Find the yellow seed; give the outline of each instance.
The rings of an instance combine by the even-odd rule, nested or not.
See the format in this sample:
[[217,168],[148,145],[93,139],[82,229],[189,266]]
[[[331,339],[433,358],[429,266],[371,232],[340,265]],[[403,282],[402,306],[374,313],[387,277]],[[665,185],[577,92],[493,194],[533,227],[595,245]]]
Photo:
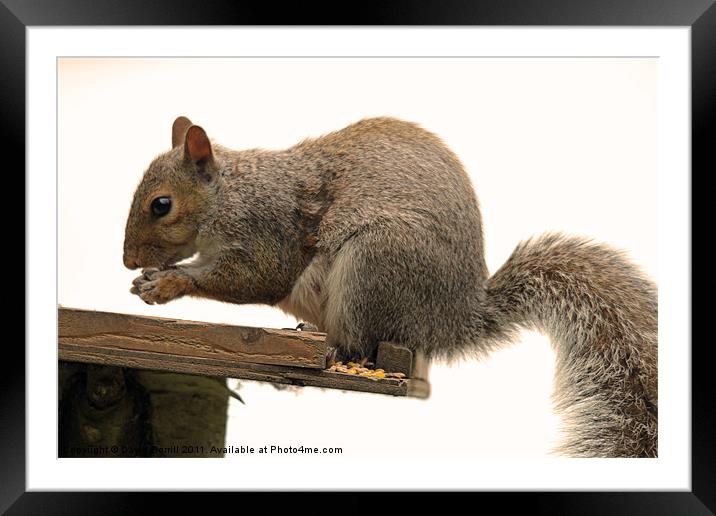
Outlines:
[[356,374],[357,372],[357,370],[353,367],[352,367],[346,371],[349,374]]
[[385,374],[382,370],[377,370],[374,372],[374,376],[378,378],[385,378],[386,375]]

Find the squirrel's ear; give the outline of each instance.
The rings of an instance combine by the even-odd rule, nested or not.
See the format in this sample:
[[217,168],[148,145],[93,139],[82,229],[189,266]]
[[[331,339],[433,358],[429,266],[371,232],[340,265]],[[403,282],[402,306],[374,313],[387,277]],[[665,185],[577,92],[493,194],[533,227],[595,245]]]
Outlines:
[[191,127],[192,123],[187,117],[181,116],[174,121],[172,128],[172,149],[182,144],[184,141],[186,133],[189,127]]
[[211,145],[208,137],[205,131],[199,126],[193,125],[186,130],[185,143],[185,157],[193,162],[197,164],[204,164],[213,160],[213,155]]

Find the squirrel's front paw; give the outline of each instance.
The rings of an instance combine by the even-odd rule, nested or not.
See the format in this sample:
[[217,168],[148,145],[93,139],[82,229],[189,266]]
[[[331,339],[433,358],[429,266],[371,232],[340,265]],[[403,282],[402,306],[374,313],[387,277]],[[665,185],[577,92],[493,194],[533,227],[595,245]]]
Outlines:
[[145,269],[142,274],[133,281],[133,286],[130,290],[131,293],[137,295],[144,301],[149,304],[163,304],[169,301],[183,296],[191,292],[193,286],[193,282],[190,276],[178,268],[164,270],[152,269]]

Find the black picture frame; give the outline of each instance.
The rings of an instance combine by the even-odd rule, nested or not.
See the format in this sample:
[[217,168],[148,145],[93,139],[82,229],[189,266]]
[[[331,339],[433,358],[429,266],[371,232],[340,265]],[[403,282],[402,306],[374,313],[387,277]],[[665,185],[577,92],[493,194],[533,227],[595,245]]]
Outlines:
[[[716,120],[716,7],[713,0],[491,0],[487,1],[435,0],[418,3],[403,1],[332,5],[287,3],[279,8],[268,3],[221,0],[200,2],[121,0],[0,0],[0,78],[2,134],[6,176],[21,177],[9,171],[25,170],[25,153],[7,149],[25,149],[25,28],[31,26],[146,25],[374,25],[655,26],[678,26],[691,27],[692,119],[692,193],[699,193],[693,182],[714,169],[711,133]],[[716,509],[716,463],[713,373],[708,340],[692,345],[692,492],[622,492],[478,493],[482,497],[506,507],[524,506],[536,514],[713,514]],[[4,348],[4,367],[0,380],[0,435],[0,511],[8,510],[7,514],[124,514],[147,508],[146,494],[128,493],[26,492],[25,385],[25,350],[8,342]],[[174,493],[161,501],[186,504],[185,495]],[[709,307],[692,302],[693,321]],[[231,494],[213,495],[211,505],[216,507]],[[708,288],[714,283],[708,275],[706,282],[697,282],[697,287]],[[703,219],[692,216],[693,229]],[[25,237],[13,238],[13,248]],[[667,345],[689,346],[689,341]]]

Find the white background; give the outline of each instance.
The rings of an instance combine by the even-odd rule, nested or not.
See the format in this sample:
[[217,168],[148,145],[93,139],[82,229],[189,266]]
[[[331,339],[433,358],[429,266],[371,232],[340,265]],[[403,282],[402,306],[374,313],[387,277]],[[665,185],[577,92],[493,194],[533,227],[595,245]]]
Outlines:
[[[265,147],[279,149],[369,116],[388,115],[414,121],[439,134],[463,161],[472,178],[483,207],[489,266],[494,272],[521,239],[551,229],[581,234],[631,250],[635,260],[656,278],[656,58],[639,59],[299,59],[109,60],[61,59],[59,63],[59,302],[65,306],[269,327],[295,326],[296,321],[269,307],[240,307],[207,300],[187,299],[164,306],[147,306],[127,290],[137,273],[121,267],[124,224],[134,188],[153,155],[169,148],[171,122],[182,113],[204,127],[218,141],[235,148]],[[522,457],[549,453],[557,423],[550,410],[554,358],[547,340],[525,334],[525,342],[482,363],[433,369],[434,397],[428,401],[400,400],[367,394],[319,391],[278,392],[269,385],[242,381],[246,408],[232,399],[227,444],[238,442],[258,448],[267,444],[343,447],[345,457],[363,456],[368,449],[384,458],[412,456],[416,450],[444,457]],[[385,432],[383,422],[393,421],[413,430],[409,432]]]
[[[213,139],[232,148],[284,148],[304,138],[335,130],[366,116],[389,115],[417,122],[437,134],[457,153],[471,176],[483,211],[488,267],[494,272],[505,260],[519,240],[553,229],[582,235],[623,248],[659,284],[664,261],[656,240],[660,232],[658,174],[666,161],[658,146],[663,128],[657,128],[664,90],[664,58],[474,59],[277,58],[177,60],[67,59],[58,60],[58,302],[65,306],[279,328],[296,322],[273,308],[229,305],[207,300],[182,299],[164,306],[148,306],[127,292],[135,272],[124,269],[121,262],[124,225],[132,193],[150,159],[169,147],[171,121],[183,114],[204,127]],[[418,460],[422,480],[402,477],[407,486],[506,486],[521,475],[482,475],[473,469],[476,460],[537,466],[558,438],[558,420],[551,411],[553,356],[546,337],[526,332],[518,343],[482,362],[432,366],[432,397],[426,401],[305,388],[297,392],[278,391],[269,385],[242,381],[240,391],[248,405],[231,404],[227,445],[342,446],[343,455],[330,458],[228,456],[226,463],[240,461],[253,474],[224,486],[301,486],[304,480],[260,473],[275,462],[311,467],[326,463],[355,464],[354,472],[374,464],[406,465]],[[308,486],[392,486],[375,473],[368,477],[348,474],[338,477],[314,476]],[[474,474],[453,479],[434,466],[456,462]],[[335,37],[345,45],[365,45],[354,30]],[[586,486],[615,482],[613,475],[588,475]],[[675,459],[661,425],[660,456]],[[526,476],[522,486],[552,485],[552,479]],[[672,45],[683,44],[683,31],[662,31]],[[660,392],[662,423],[669,408],[669,398]],[[540,42],[539,31],[523,31],[525,41]],[[648,52],[632,52],[627,55],[658,55],[657,37]],[[660,349],[660,387],[666,377]],[[495,55],[485,47],[468,55]],[[557,42],[570,39],[557,31]],[[476,31],[477,44],[487,36]],[[573,468],[584,461],[570,460]]]

